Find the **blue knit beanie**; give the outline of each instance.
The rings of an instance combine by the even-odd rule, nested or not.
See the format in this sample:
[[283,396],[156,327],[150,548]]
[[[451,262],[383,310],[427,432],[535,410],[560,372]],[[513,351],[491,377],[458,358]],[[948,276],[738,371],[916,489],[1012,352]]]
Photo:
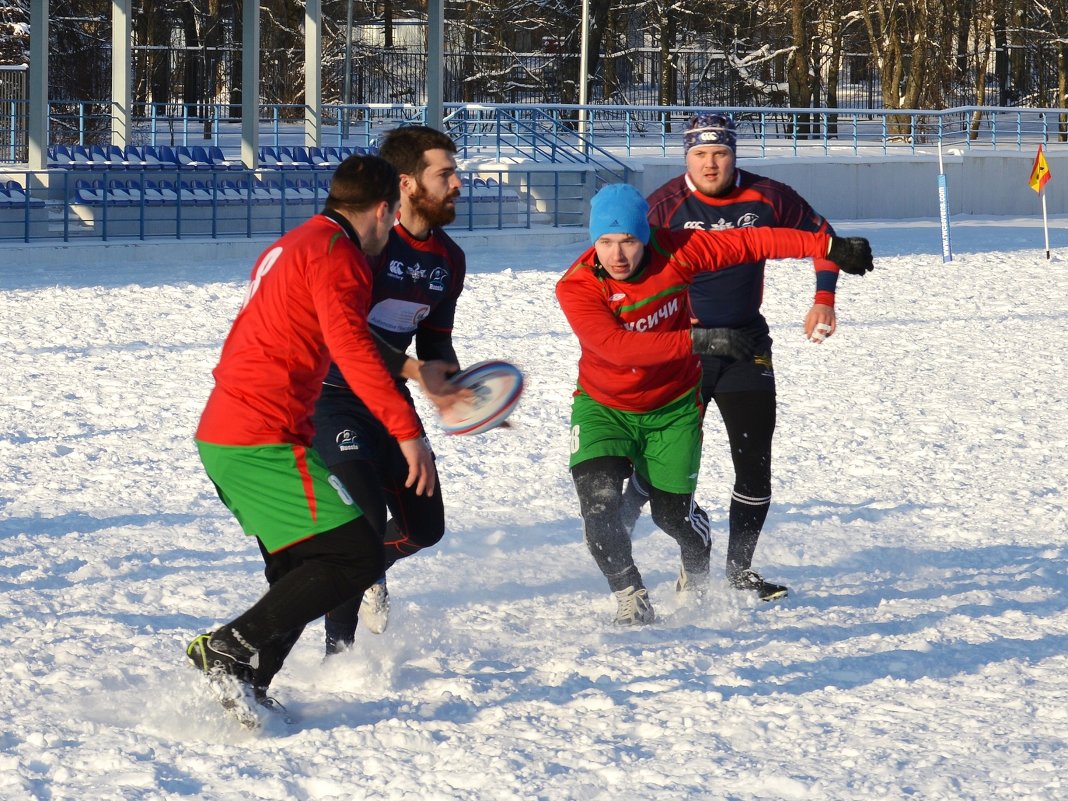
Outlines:
[[605,234],[623,233],[632,235],[643,243],[649,242],[650,228],[648,221],[649,205],[639,191],[629,184],[621,183],[606,185],[592,198],[589,227],[591,241],[595,242]]

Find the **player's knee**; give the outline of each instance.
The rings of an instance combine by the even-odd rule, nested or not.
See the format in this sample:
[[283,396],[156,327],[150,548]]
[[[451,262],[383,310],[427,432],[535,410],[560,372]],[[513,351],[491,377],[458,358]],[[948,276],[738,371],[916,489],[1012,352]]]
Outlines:
[[652,498],[651,509],[652,518],[656,526],[667,532],[673,531],[688,525],[689,513],[689,496],[669,493],[655,493]]
[[350,582],[361,585],[365,588],[375,581],[383,572],[385,568],[384,548],[380,538],[374,531],[365,518],[361,517],[342,526],[337,531],[343,546],[321,560],[334,567]]
[[607,514],[618,514],[618,509],[621,502],[623,481],[630,475],[629,465],[624,461],[619,465],[615,459],[603,459],[584,462],[572,468],[572,477],[584,519]]
[[770,474],[759,473],[755,474],[738,474],[733,489],[735,495],[751,498],[771,498],[771,485]]
[[444,525],[426,529],[413,533],[412,540],[420,549],[432,547],[439,543],[445,534]]

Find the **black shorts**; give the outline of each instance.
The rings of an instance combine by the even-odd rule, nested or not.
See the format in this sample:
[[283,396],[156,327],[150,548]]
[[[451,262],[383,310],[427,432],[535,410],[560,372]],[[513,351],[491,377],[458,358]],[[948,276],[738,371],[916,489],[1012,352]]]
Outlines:
[[401,469],[406,476],[408,467],[398,444],[385,427],[349,389],[325,384],[313,415],[315,430],[313,446],[329,467],[348,461],[372,461],[379,465],[382,475],[392,475],[392,470]]
[[703,400],[707,407],[715,395],[723,393],[744,392],[766,392],[774,394],[776,390],[771,351],[769,346],[766,352],[744,361],[705,355],[701,355],[702,373],[701,391]]

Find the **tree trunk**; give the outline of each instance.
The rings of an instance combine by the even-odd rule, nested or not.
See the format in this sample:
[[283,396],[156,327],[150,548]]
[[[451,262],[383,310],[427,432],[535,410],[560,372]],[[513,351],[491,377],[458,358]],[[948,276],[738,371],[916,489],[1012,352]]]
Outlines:
[[[1058,48],[1057,62],[1059,107],[1068,107],[1068,45],[1063,45]],[[1059,139],[1063,142],[1068,141],[1068,115],[1061,113],[1059,117]]]
[[658,103],[663,106],[675,104],[676,97],[673,89],[675,85],[675,63],[673,57],[673,51],[675,42],[673,17],[668,10],[664,8],[665,12],[658,27],[660,42],[660,71],[658,91]]
[[[991,51],[991,37],[993,26],[993,11],[977,10],[974,25],[974,59],[976,66],[976,105],[981,106],[986,105],[986,75],[990,63]],[[969,132],[969,139],[973,141],[978,139],[979,130],[982,114],[977,110],[973,114]]]
[[462,58],[463,70],[463,75],[460,76],[462,99],[463,103],[471,103],[474,99],[474,88],[473,82],[466,79],[474,74],[475,66],[473,53],[474,49],[474,36],[475,22],[477,10],[474,2],[468,1],[465,5],[465,12],[466,22],[463,33],[464,53]]
[[[829,57],[827,80],[826,105],[828,109],[838,108],[838,85],[843,55],[842,36],[842,29],[837,16],[827,21],[831,45]],[[828,138],[836,138],[838,133],[837,126],[837,115],[827,114],[827,132]]]
[[[792,0],[790,10],[791,51],[787,66],[787,77],[789,101],[790,106],[796,108],[809,108],[812,104],[812,72],[810,39],[803,0]],[[811,116],[807,113],[796,115],[797,135],[798,139],[808,139],[812,134],[812,125]]]
[[221,15],[220,0],[207,0],[207,16],[203,38],[204,70],[204,99],[203,118],[204,124],[203,135],[206,140],[211,138],[214,110],[214,104],[218,101],[221,88],[221,49],[223,42],[223,29]]

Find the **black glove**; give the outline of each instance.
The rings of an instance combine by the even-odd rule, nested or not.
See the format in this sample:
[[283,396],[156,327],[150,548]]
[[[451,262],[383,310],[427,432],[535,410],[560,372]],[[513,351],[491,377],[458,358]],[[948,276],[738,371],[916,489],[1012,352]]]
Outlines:
[[831,238],[827,258],[837,264],[841,271],[855,275],[862,275],[873,269],[872,250],[869,242],[866,238],[858,237],[835,237]]
[[740,360],[750,359],[756,352],[756,344],[753,338],[742,331],[728,328],[691,328],[692,343],[692,353],[720,356]]

